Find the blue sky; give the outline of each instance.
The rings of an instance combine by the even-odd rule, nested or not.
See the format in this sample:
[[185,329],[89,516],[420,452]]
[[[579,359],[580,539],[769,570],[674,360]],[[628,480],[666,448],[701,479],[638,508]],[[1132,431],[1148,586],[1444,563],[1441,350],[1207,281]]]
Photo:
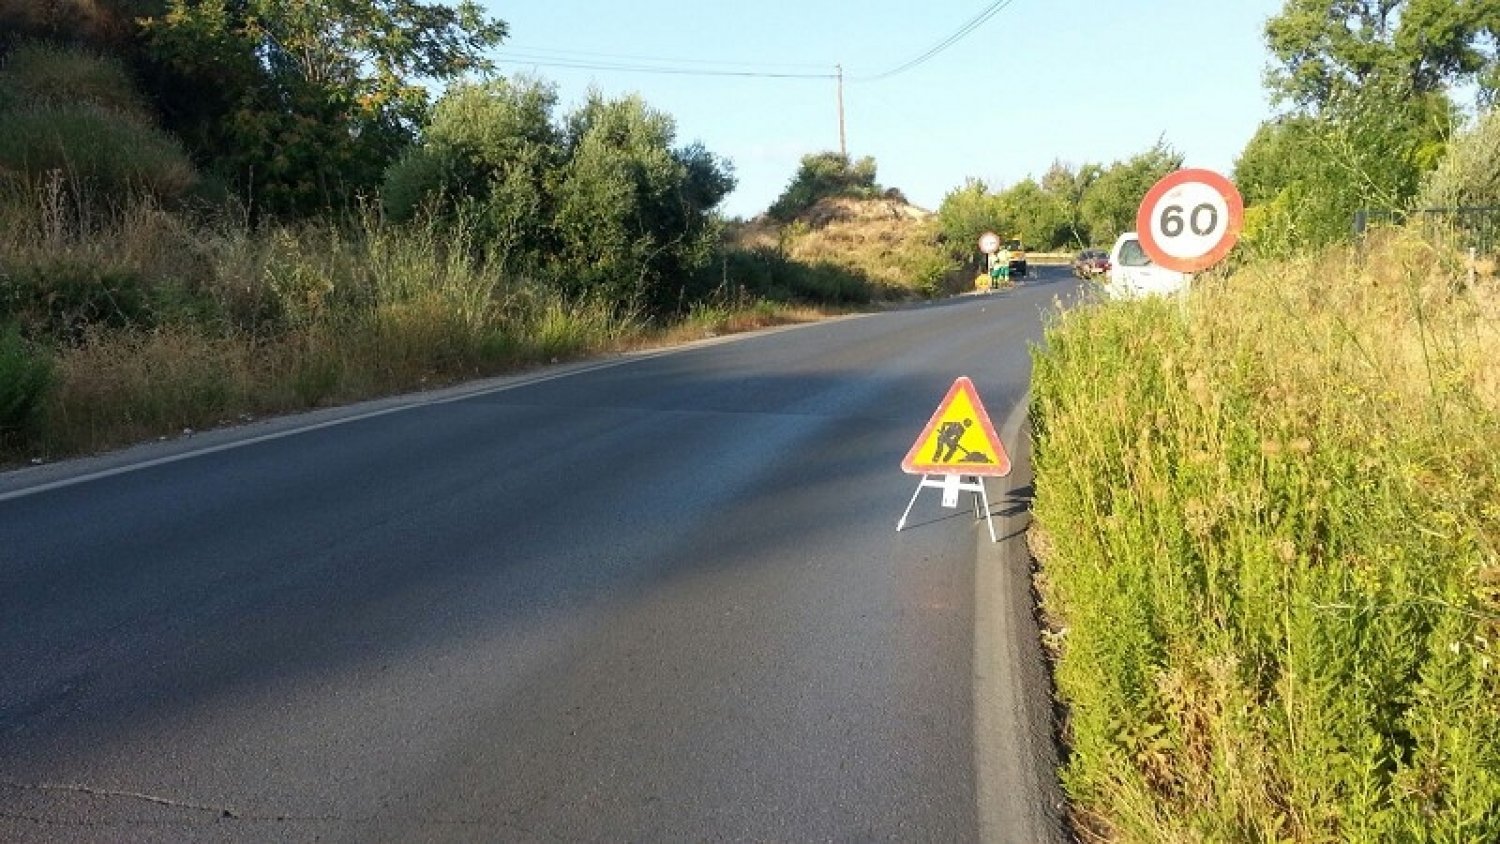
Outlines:
[[546,66],[558,62],[642,64],[633,57],[660,58],[675,68],[819,74],[843,64],[848,145],[851,156],[874,156],[882,185],[899,187],[918,205],[935,209],[946,193],[973,176],[997,187],[1042,174],[1052,161],[1105,163],[1128,157],[1163,138],[1193,165],[1227,172],[1259,123],[1273,112],[1261,84],[1268,57],[1263,38],[1264,22],[1282,7],[1282,0],[1138,0],[1014,0],[962,41],[909,71],[878,81],[860,81],[903,64],[945,39],[991,4],[986,0],[828,2],[823,0],[729,4],[706,2],[567,0],[518,4],[484,0],[492,13],[509,23],[511,36],[495,57],[523,61],[499,65],[503,75],[530,72],[557,84],[564,109],[578,105],[592,85],[610,96],[637,92],[652,106],[675,117],[680,144],[697,141],[734,163],[739,185],[723,207],[729,215],[750,216],[764,210],[786,186],[803,154],[838,148],[835,81],[828,79],[786,79],[669,75]]

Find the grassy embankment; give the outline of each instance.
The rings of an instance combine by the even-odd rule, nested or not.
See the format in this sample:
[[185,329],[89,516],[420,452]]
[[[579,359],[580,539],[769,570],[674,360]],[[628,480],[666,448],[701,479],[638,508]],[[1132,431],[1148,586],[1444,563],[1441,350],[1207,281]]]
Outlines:
[[1038,576],[1071,750],[1063,774],[1084,841],[1500,841],[1500,329],[1500,289],[1491,264],[1472,286],[1454,251],[1400,232],[1377,241],[1283,264],[1254,264],[1201,284],[1185,312],[1175,300],[1116,304],[1061,313],[1036,355],[1034,401]]
[[346,223],[253,228],[222,215],[212,219],[135,202],[120,208],[80,207],[69,198],[82,192],[56,179],[42,186],[11,185],[0,198],[0,315],[9,315],[9,325],[0,324],[0,461],[81,453],[251,416],[337,403],[508,371],[539,362],[670,342],[819,317],[826,309],[933,293],[898,268],[882,274],[863,264],[890,264],[873,246],[805,260],[783,248],[822,231],[805,223],[770,250],[729,243],[709,271],[721,290],[673,320],[648,320],[616,301],[568,300],[544,285],[517,277],[462,228],[388,225],[371,216]]
[[967,278],[959,262],[942,246],[932,213],[893,199],[834,197],[822,199],[783,226],[766,217],[731,227],[728,236],[743,276],[753,278],[761,271],[777,270],[778,279],[765,278],[760,286],[782,296],[799,296],[834,302],[946,295],[967,289]]

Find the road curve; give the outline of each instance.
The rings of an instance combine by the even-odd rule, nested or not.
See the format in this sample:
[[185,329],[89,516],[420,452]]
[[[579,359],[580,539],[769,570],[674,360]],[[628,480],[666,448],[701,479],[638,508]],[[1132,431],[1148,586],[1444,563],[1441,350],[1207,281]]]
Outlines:
[[[593,363],[290,419],[0,477],[0,840],[76,840],[1060,840],[1047,686],[1033,626],[1024,540],[1029,467],[1018,433],[1042,311],[1077,288],[1062,270],[1047,269],[1018,289]],[[972,378],[1018,463],[1016,475],[990,486],[1002,542],[994,545],[964,510],[946,511],[926,492],[903,533],[893,527],[916,483],[897,466],[955,376]]]

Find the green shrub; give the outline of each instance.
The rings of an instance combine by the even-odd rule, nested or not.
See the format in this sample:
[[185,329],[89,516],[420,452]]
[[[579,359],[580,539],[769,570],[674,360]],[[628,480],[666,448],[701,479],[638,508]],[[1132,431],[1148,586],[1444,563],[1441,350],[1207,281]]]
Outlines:
[[83,340],[88,331],[99,328],[149,328],[156,324],[147,282],[134,271],[104,265],[64,259],[20,266],[0,277],[0,319],[18,324],[29,336],[75,344]]
[[197,174],[179,143],[156,128],[88,103],[28,106],[0,115],[0,167],[39,178],[53,172],[64,173],[66,183],[77,188],[79,193],[96,193],[104,198],[125,197],[140,191],[169,200],[183,197],[197,182]]
[[13,48],[0,71],[0,90],[11,103],[19,105],[49,105],[88,104],[142,122],[149,122],[149,113],[123,65],[116,59],[78,50],[55,47],[38,43],[26,43]]
[[602,298],[614,301],[622,311],[664,316],[683,309],[687,300],[704,292],[684,288],[711,258],[719,223],[712,210],[734,186],[728,165],[698,145],[675,147],[676,122],[635,96],[609,100],[596,93],[563,120],[554,122],[555,91],[550,85],[526,79],[455,86],[438,104],[422,145],[387,171],[385,205],[394,220],[410,220],[431,212],[441,221],[471,227],[488,255],[515,275],[543,279],[572,298]]
[[1420,205],[1427,208],[1500,207],[1500,110],[1492,110],[1483,116],[1473,129],[1457,137],[1451,144],[1436,170],[1427,176],[1419,200]]
[[386,171],[381,197],[385,212],[394,223],[407,223],[417,218],[425,211],[437,212],[443,210],[445,200],[452,200],[445,194],[450,188],[464,183],[465,179],[459,173],[460,164],[457,153],[449,148],[436,146],[423,146],[410,149]]
[[719,266],[710,268],[723,284],[727,284],[729,294],[744,294],[777,302],[812,304],[862,304],[870,302],[874,295],[874,285],[852,268],[828,261],[805,262],[789,259],[775,248],[761,247],[753,249],[725,249]]
[[116,60],[81,51],[27,43],[13,50],[0,73],[0,171],[10,170],[37,180],[51,173],[62,173],[77,193],[97,193],[109,202],[139,191],[163,198],[182,198],[197,182],[197,174],[180,143],[155,126],[123,66]]
[[0,441],[28,429],[46,397],[52,381],[52,367],[50,358],[32,349],[22,338],[16,325],[0,323]]
[[877,166],[873,157],[865,157],[853,163],[844,153],[822,152],[804,156],[797,172],[783,192],[768,210],[769,217],[784,222],[789,222],[800,213],[809,209],[822,199],[841,196],[868,198],[880,196],[883,191],[876,181]]

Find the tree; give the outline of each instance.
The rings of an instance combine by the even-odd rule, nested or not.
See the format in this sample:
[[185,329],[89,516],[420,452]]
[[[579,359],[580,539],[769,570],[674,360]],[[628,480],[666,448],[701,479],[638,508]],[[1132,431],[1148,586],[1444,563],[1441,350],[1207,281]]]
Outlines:
[[1054,238],[1053,247],[1068,244],[1083,247],[1095,242],[1083,220],[1082,211],[1083,198],[1104,169],[1098,164],[1084,164],[1075,171],[1069,165],[1056,160],[1042,177],[1041,188],[1056,200],[1062,211],[1066,231]]
[[1420,205],[1429,208],[1500,207],[1500,111],[1490,111],[1481,118],[1473,129],[1457,137],[1449,147],[1445,156],[1434,171],[1427,176],[1420,194]]
[[1103,169],[1091,183],[1081,199],[1079,213],[1094,241],[1101,244],[1113,243],[1120,233],[1134,229],[1137,211],[1149,188],[1166,175],[1182,167],[1184,157],[1159,140],[1153,147],[1124,161],[1118,161]]
[[473,0],[454,5],[393,0],[166,0],[164,11],[140,20],[150,55],[166,78],[184,80],[204,97],[201,103],[168,103],[183,110],[183,136],[256,206],[278,213],[305,213],[343,201],[377,186],[387,165],[410,143],[428,108],[428,96],[419,79],[445,80],[491,67],[482,52],[507,34],[503,22],[487,19]]
[[822,152],[803,156],[797,172],[781,195],[768,209],[768,215],[786,223],[822,199],[835,196],[872,197],[880,195],[882,190],[876,181],[876,163],[872,157],[865,157],[853,162],[844,154],[832,152]]
[[1360,208],[1402,208],[1414,198],[1424,175],[1437,165],[1458,118],[1447,91],[1459,83],[1477,83],[1484,99],[1495,93],[1486,78],[1495,74],[1495,56],[1488,46],[1500,26],[1500,4],[1490,0],[1364,0],[1343,2],[1288,0],[1283,12],[1267,24],[1267,42],[1278,62],[1267,78],[1274,93],[1291,109],[1259,129],[1235,164],[1235,177],[1247,204],[1245,242],[1253,248],[1275,253],[1324,244],[1347,236]]
[[549,226],[552,214],[550,186],[563,161],[562,135],[552,118],[557,99],[555,86],[536,79],[524,77],[454,85],[436,105],[420,146],[408,150],[386,173],[381,199],[393,220],[406,221],[426,211],[448,218],[465,213],[477,234],[510,269],[525,273],[535,272],[555,245]]
[[964,259],[974,256],[979,237],[987,231],[999,233],[1008,229],[999,197],[991,192],[984,181],[970,178],[962,188],[955,189],[946,194],[936,214],[940,236],[953,258]]
[[1005,190],[998,196],[1002,218],[1011,222],[1011,228],[1003,234],[1021,239],[1024,244],[1037,248],[1049,249],[1066,242],[1067,233],[1066,210],[1059,199],[1046,191],[1033,179],[1027,178]]
[[730,165],[697,144],[674,149],[676,126],[671,116],[649,107],[638,95],[611,100],[595,92],[566,122],[563,145],[566,157],[557,185],[554,227],[560,244],[552,275],[558,284],[575,293],[599,293],[618,303],[663,315],[695,298],[685,285],[710,259],[719,234],[718,218],[711,212],[735,186]]
[[1275,63],[1268,77],[1273,93],[1283,101],[1316,114],[1340,97],[1347,97],[1380,79],[1421,96],[1438,92],[1457,83],[1476,82],[1483,100],[1491,101],[1500,85],[1500,58],[1492,47],[1500,30],[1500,4],[1490,0],[1287,0],[1282,12],[1268,21],[1265,32]]

